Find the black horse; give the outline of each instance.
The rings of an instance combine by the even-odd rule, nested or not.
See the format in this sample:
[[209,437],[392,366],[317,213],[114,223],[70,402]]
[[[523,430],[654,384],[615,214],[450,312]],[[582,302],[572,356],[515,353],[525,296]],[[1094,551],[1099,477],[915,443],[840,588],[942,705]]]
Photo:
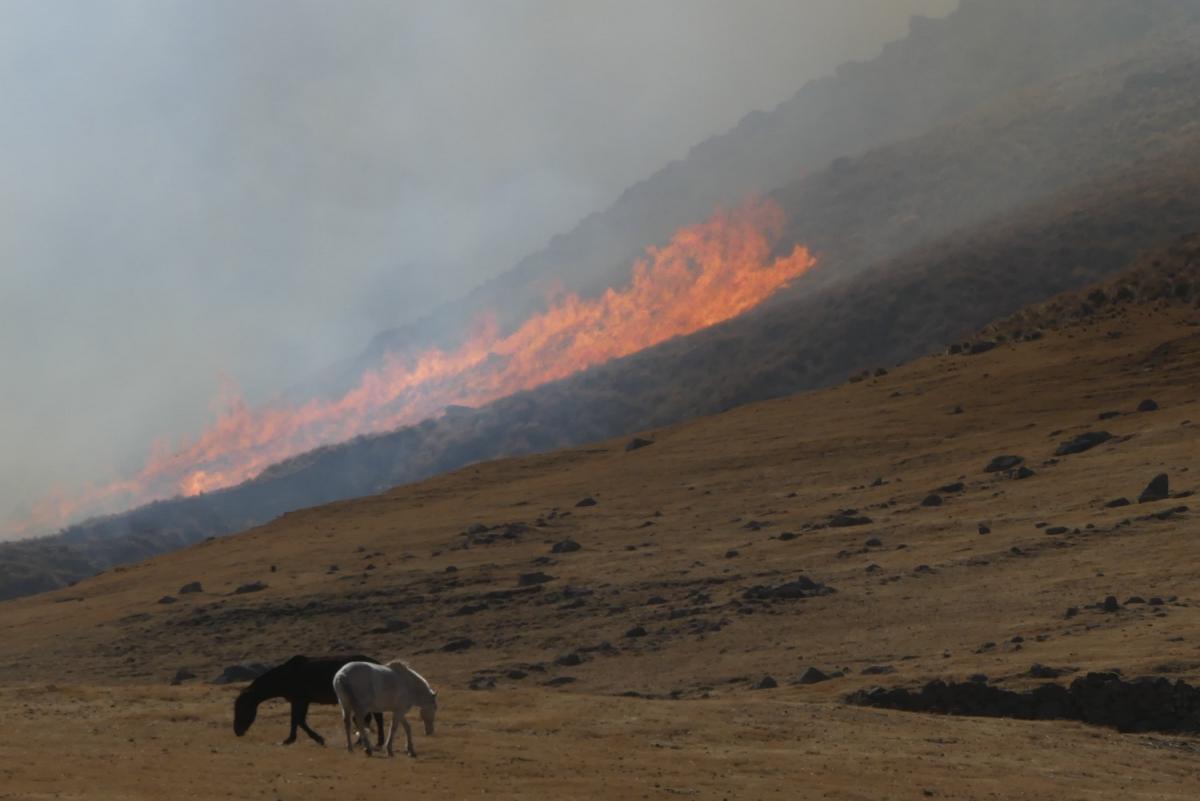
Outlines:
[[[306,720],[309,703],[337,705],[338,701],[333,689],[333,677],[348,662],[363,662],[378,663],[373,658],[360,655],[308,657],[297,655],[253,680],[236,698],[234,706],[234,732],[239,737],[245,734],[255,720],[259,704],[266,700],[282,697],[291,703],[291,722],[290,735],[281,743],[286,745],[295,742],[298,727],[319,744],[324,745],[324,738],[309,727]],[[383,746],[384,736],[383,717],[375,713],[374,717],[378,733],[379,747]],[[370,733],[363,732],[364,739]]]

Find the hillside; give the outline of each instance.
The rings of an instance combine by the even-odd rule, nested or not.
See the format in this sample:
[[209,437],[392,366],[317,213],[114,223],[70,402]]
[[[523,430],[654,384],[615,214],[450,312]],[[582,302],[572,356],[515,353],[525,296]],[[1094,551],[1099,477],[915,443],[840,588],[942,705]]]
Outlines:
[[[9,725],[3,772],[7,792],[102,799],[186,796],[331,798],[376,793],[401,770],[407,792],[525,799],[612,796],[722,798],[804,794],[828,798],[1183,799],[1194,795],[1195,738],[1175,733],[1126,734],[1080,723],[944,716],[848,706],[846,696],[873,686],[914,687],[941,678],[1018,691],[1099,671],[1200,681],[1194,530],[1200,375],[1200,238],[1139,263],[1110,282],[1009,315],[987,331],[995,348],[925,357],[881,375],[642,433],[651,444],[630,451],[627,436],[571,450],[484,463],[374,496],[293,513],[244,534],[207,542],[81,582],[73,588],[5,603],[0,626],[0,707]],[[406,655],[440,688],[439,734],[418,738],[419,760],[367,763],[336,748],[274,745],[286,728],[285,705],[270,706],[243,740],[228,731],[232,688],[205,684],[227,666],[332,650]],[[1169,491],[1142,504],[1138,496],[1158,473],[1168,475]],[[338,729],[334,711],[315,707],[312,724],[328,736]],[[1086,450],[1066,445],[1101,430],[1111,437]],[[200,677],[167,686],[181,667]],[[1006,454],[1022,461],[1004,469],[988,468]],[[801,684],[809,667],[832,678]],[[238,595],[235,589],[257,580],[266,588]]]
[[[876,135],[902,138],[853,157],[843,156],[796,179],[790,156],[732,134],[697,150],[723,154],[722,173],[745,158],[776,154],[775,172],[758,186],[780,185],[772,195],[790,222],[780,250],[802,243],[818,251],[821,266],[753,314],[532,391],[392,432],[314,451],[274,466],[247,484],[193,498],[172,500],[71,527],[57,537],[0,547],[0,599],[54,588],[112,566],[262,523],[292,509],[374,492],[483,459],[568,446],[834,383],[858,372],[935,351],[998,317],[1063,290],[1084,285],[1193,229],[1197,214],[1200,156],[1198,27],[1189,23],[1193,3],[1085,3],[1062,0],[1051,5],[1019,3],[997,18],[993,2],[973,2],[944,22],[918,23],[911,36],[868,64],[853,66],[759,121],[799,153],[811,132],[797,139],[783,117],[827,120],[830,143],[843,117],[802,113],[827,93],[841,114],[865,114],[854,98],[887,97],[871,113],[902,115],[910,127],[873,126]],[[1021,28],[1031,40],[953,72],[941,68],[967,51],[983,53],[980,40],[1027,20],[1040,13],[1044,25]],[[626,281],[629,260],[594,269],[586,259],[567,259],[600,286]],[[490,296],[505,314],[531,311],[520,300],[488,290],[454,312],[460,321],[475,301]],[[902,139],[920,117],[934,127]],[[944,103],[954,112],[932,116],[929,107]],[[511,276],[504,286],[533,287]],[[640,198],[661,176],[631,194]],[[1012,60],[1025,49],[1028,64]],[[629,213],[645,223],[654,215]]]

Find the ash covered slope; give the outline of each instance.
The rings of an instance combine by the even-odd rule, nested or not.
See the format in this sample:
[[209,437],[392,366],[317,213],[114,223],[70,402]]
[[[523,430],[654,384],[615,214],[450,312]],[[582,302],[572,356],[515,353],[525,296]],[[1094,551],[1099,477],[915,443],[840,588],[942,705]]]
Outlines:
[[[1109,44],[1087,53],[1120,51],[1119,59],[1036,84],[1034,79],[923,135],[835,163],[774,193],[791,218],[790,238],[819,247],[825,267],[753,315],[471,412],[301,455],[238,487],[194,498],[173,500],[71,527],[59,536],[0,548],[0,598],[50,589],[104,568],[249,527],[294,509],[380,490],[483,459],[572,445],[836,382],[857,370],[887,365],[928,352],[1024,305],[1096,279],[1190,229],[1198,215],[1199,155],[1196,28],[1180,25],[1154,31],[1118,48],[1094,30],[1142,30],[1165,9],[1195,8],[1195,4],[1153,3],[1138,8],[1133,28],[1120,3],[1093,3],[1077,27],[1039,37],[1076,37],[1082,31]],[[974,3],[933,34],[965,28],[977,40],[984,20],[1003,26],[1008,17],[987,16],[994,3]],[[854,68],[881,79],[881,66]],[[907,45],[896,50],[923,63]],[[945,47],[960,54],[976,43]],[[1025,3],[1014,14],[1033,13]],[[1069,1],[1046,9],[1070,9]]]

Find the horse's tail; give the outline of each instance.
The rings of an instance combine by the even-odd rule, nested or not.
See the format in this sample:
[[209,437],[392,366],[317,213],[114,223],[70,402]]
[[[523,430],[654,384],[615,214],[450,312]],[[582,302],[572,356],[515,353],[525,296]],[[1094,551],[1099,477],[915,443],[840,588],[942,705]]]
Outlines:
[[333,688],[343,712],[343,716],[350,716],[352,720],[356,709],[350,680],[347,674],[340,670],[335,676],[333,680]]

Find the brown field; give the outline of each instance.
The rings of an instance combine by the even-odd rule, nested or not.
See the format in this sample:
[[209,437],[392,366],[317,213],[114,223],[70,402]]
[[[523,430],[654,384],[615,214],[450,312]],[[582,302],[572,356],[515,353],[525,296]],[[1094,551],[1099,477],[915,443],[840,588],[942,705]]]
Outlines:
[[[583,449],[482,464],[381,495],[290,514],[266,526],[98,576],[61,591],[0,604],[0,798],[196,799],[449,798],[1195,799],[1200,738],[1125,734],[1080,724],[917,715],[847,706],[840,700],[853,689],[983,674],[1001,687],[1028,688],[1030,664],[1200,679],[1200,533],[1193,498],[1138,505],[1135,497],[1155,474],[1166,471],[1176,494],[1200,489],[1200,333],[1193,308],[1139,306],[977,356],[933,356],[862,382],[748,407],[645,435],[655,444],[626,453],[626,438]],[[206,684],[227,665],[345,649],[408,657],[442,692],[438,735],[415,739],[420,758],[366,759],[337,747],[340,723],[333,707],[316,707],[310,717],[332,746],[276,745],[287,729],[284,703],[269,703],[246,738],[232,736],[229,705],[237,688]],[[748,587],[782,583],[803,574],[837,589],[829,596],[765,603],[745,599]],[[1079,433],[1100,428],[1116,438],[1087,452],[1050,461],[1057,444]],[[997,454],[1021,454],[1037,475],[1021,481],[982,471]],[[1165,606],[1129,605],[1112,615],[1086,607],[1110,595],[1167,598]],[[498,596],[535,570],[553,576],[536,591]],[[794,683],[809,665],[847,675],[813,686]],[[920,505],[930,491],[958,480],[966,486],[933,508]],[[850,507],[872,523],[828,528],[828,516]],[[270,585],[262,592],[233,596],[235,587],[258,579]],[[570,537],[583,548],[551,555],[551,544]],[[200,676],[177,687],[167,683],[180,667]],[[1183,505],[1194,507],[1162,521],[1148,515]],[[1156,399],[1159,412],[1132,413],[1143,398]],[[178,595],[188,581],[202,581],[204,593]],[[752,689],[765,674],[777,679],[777,689]],[[1103,504],[1121,495],[1136,503],[1109,510]],[[463,548],[473,523],[490,528]],[[470,647],[442,650],[462,637]],[[580,665],[555,664],[575,653]]]

